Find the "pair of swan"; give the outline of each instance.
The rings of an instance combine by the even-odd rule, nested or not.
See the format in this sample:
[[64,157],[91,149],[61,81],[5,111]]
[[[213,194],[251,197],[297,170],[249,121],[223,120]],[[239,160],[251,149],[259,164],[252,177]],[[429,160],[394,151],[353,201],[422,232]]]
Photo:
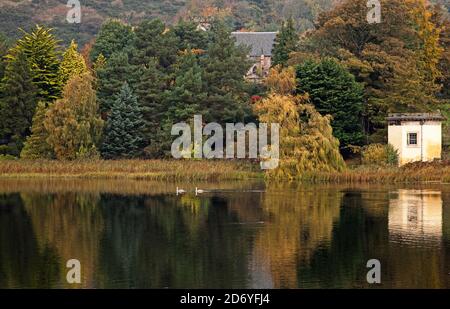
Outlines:
[[[176,194],[179,195],[181,195],[186,193],[188,192],[183,189],[179,189],[177,186],[176,190]],[[205,191],[197,188],[196,186],[195,190],[195,194],[197,197],[197,195],[205,193]]]

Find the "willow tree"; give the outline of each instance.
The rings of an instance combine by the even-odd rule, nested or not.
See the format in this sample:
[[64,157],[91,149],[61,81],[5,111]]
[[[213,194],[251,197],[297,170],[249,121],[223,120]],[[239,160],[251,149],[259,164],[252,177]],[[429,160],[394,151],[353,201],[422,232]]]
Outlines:
[[67,84],[64,90],[63,98],[54,103],[46,114],[46,118],[44,122],[45,128],[49,133],[48,142],[53,148],[57,159],[64,159],[71,160],[79,158],[92,157],[98,155],[97,146],[100,139],[103,126],[103,121],[99,115],[99,107],[93,87],[93,79],[90,73],[86,73],[81,75],[73,77]]
[[[283,85],[276,86],[276,79],[270,77],[272,93],[267,98],[256,103],[254,109],[261,123],[278,123],[280,127],[279,140],[280,158],[279,167],[267,172],[267,178],[295,180],[301,178],[312,172],[327,172],[340,171],[345,168],[345,163],[339,151],[339,141],[333,135],[331,124],[331,116],[321,116],[309,102],[308,95],[292,95],[293,89],[289,89],[287,85],[296,85],[293,81],[289,81],[285,76],[292,76],[292,68],[276,73],[284,78],[279,80]],[[283,93],[274,92],[274,89],[283,89]]]

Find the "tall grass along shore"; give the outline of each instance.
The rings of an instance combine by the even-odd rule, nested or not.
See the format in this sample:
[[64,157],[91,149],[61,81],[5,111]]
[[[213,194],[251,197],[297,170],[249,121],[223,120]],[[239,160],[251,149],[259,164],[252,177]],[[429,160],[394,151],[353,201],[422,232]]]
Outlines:
[[[245,161],[207,160],[200,161],[190,160],[96,160],[90,161],[6,160],[0,162],[0,178],[64,178],[109,179],[159,180],[163,181],[196,180],[214,181],[229,180],[241,180],[260,179],[264,178],[264,173],[259,169],[259,164]],[[390,167],[360,166],[346,169],[341,172],[311,172],[302,174],[298,180],[307,182],[354,183],[410,183],[425,182],[450,183],[450,161],[440,161],[442,162],[414,163],[399,167]]]

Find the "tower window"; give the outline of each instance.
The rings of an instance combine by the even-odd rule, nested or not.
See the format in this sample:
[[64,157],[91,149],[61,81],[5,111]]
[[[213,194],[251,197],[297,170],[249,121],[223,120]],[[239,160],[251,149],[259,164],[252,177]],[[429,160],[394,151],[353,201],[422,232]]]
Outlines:
[[408,145],[417,146],[418,144],[418,134],[416,133],[408,133],[407,138],[407,143]]

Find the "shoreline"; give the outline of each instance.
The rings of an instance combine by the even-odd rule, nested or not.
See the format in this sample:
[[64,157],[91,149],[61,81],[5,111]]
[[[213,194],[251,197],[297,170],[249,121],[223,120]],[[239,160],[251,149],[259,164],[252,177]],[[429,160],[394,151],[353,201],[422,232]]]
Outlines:
[[[7,179],[100,179],[162,181],[174,182],[179,181],[225,181],[260,180],[264,179],[264,173],[256,162],[240,161],[210,160],[206,161],[158,160],[120,160],[64,161],[39,160],[35,161],[21,160],[5,160],[0,162],[0,179]],[[427,163],[417,162],[401,167],[384,167],[364,166],[350,167],[341,172],[306,172],[294,181],[313,183],[377,183],[381,184],[398,183],[417,183],[450,184],[450,162],[433,162]],[[283,180],[267,179],[268,182],[288,182]]]

